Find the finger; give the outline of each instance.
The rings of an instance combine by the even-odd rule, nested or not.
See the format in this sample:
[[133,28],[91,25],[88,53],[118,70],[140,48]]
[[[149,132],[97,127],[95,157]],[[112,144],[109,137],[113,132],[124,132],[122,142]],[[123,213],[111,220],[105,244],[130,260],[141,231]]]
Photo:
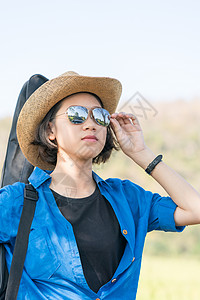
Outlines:
[[133,114],[129,113],[125,114],[121,117],[123,118],[125,124],[133,124],[133,123],[136,119],[136,118]]
[[112,119],[116,120],[119,124],[121,127],[124,123],[124,122],[122,118],[123,113],[119,114],[120,113],[116,113],[111,115],[111,119]]
[[128,113],[123,116],[126,116],[128,119],[129,117],[129,121],[130,119],[134,125],[139,125],[139,122],[137,118],[134,114],[130,113]]
[[118,121],[119,120],[117,120],[113,118],[109,119],[111,120],[111,124],[110,122],[112,128],[117,136],[118,138],[120,134],[121,134],[122,130],[121,126]]
[[119,122],[120,121],[115,118],[110,118],[111,123],[115,128],[116,129],[120,129],[121,126],[120,126]]
[[124,125],[124,121],[122,117],[120,116],[119,115],[116,119],[120,125],[120,126]]
[[133,120],[134,122],[136,118],[133,114],[129,113],[121,112],[117,114],[117,113],[111,115],[111,118],[113,118],[117,119],[120,124],[120,125],[129,124],[133,124]]
[[138,118],[134,115],[133,114],[133,118],[131,118],[133,122],[134,126],[135,125],[141,126],[140,125]]

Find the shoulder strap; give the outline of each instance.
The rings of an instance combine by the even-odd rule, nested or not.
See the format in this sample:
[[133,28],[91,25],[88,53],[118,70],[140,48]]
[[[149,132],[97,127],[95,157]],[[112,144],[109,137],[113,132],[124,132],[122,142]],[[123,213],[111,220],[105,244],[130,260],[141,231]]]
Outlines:
[[16,239],[13,256],[8,282],[5,299],[8,300],[12,300],[17,299],[17,296],[20,283],[23,270],[24,263],[26,255],[31,224],[33,219],[36,205],[38,198],[37,192],[34,187],[30,184],[26,184],[24,192],[24,204],[21,216]]

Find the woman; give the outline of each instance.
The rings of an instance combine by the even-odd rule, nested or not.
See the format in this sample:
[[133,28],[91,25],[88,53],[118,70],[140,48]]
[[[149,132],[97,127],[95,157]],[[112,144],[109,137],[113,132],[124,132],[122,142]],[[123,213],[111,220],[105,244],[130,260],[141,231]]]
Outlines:
[[[144,242],[146,234],[150,230],[182,231],[185,225],[200,223],[200,196],[190,185],[163,162],[161,155],[157,156],[145,145],[141,128],[135,115],[115,112],[121,93],[121,85],[118,80],[110,78],[81,76],[73,72],[68,72],[45,83],[32,94],[25,104],[20,114],[17,127],[18,140],[22,151],[30,163],[36,167],[28,180],[37,189],[39,196],[31,229],[27,254],[18,295],[18,299],[117,299],[135,299],[137,288]],[[144,190],[133,182],[116,178],[101,179],[92,169],[93,163],[105,163],[109,158],[113,149],[118,150],[118,144],[123,152],[161,184],[170,197],[164,197]],[[23,204],[24,183],[16,183],[1,189],[0,194],[1,215],[0,222],[0,241],[5,244],[7,264],[10,269],[13,248]]]

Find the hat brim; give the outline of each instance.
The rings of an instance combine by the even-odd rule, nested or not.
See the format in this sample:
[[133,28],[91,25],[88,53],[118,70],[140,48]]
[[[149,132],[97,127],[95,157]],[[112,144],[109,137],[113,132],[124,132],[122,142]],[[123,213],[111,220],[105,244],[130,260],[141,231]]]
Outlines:
[[100,97],[105,109],[109,111],[110,114],[114,113],[118,104],[121,95],[122,89],[121,83],[117,79],[106,77],[95,77],[81,76],[77,74],[77,75],[68,76],[62,75],[54,79],[48,81],[38,88],[29,98],[24,105],[20,113],[17,124],[17,136],[20,147],[24,155],[31,164],[45,170],[53,170],[55,166],[41,160],[38,154],[38,146],[30,144],[34,141],[37,128],[40,123],[51,108],[61,100],[70,95],[80,92],[90,92],[95,94]]

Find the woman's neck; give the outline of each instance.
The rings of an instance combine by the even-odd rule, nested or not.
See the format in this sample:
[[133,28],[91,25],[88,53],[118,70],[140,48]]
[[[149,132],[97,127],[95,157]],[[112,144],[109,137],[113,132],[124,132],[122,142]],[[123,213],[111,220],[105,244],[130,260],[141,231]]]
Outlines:
[[96,183],[92,176],[92,162],[88,162],[82,164],[71,161],[69,159],[64,161],[57,161],[57,164],[54,170],[51,174],[52,180],[50,186],[51,189],[60,194],[67,197],[76,198],[86,197],[92,194],[96,187]]

